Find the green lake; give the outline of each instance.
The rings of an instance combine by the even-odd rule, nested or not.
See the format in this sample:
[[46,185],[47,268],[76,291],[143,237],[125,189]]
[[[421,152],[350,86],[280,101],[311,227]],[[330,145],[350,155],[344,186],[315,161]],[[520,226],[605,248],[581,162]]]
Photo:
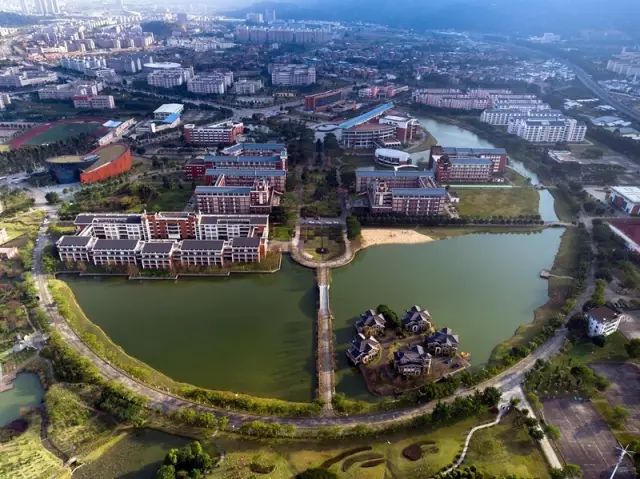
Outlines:
[[[247,274],[223,278],[171,281],[135,281],[70,277],[65,278],[89,318],[104,329],[125,351],[175,379],[204,387],[302,401],[313,400],[315,375],[313,330],[317,294],[312,272],[296,265],[286,258],[280,273],[259,275]],[[519,325],[532,321],[534,309],[547,301],[547,283],[539,278],[540,269],[551,267],[564,230],[548,229],[540,233],[524,234],[476,234],[424,244],[379,246],[360,252],[352,264],[332,272],[331,299],[336,337],[337,390],[354,396],[367,397],[363,382],[347,364],[344,351],[354,332],[353,321],[364,310],[385,302],[400,313],[415,303],[430,311],[438,327],[451,327],[460,335],[462,350],[470,353],[474,365],[485,363],[496,344],[512,336]],[[423,125],[444,145],[475,147],[493,147],[473,133],[453,125],[422,118]],[[556,220],[552,196],[546,191],[541,191],[540,212],[544,220]],[[511,162],[512,167],[537,182],[537,178],[520,163]]]
[[338,368],[336,375],[337,390],[352,395],[367,396],[362,379],[347,363],[344,352],[354,333],[353,323],[361,312],[384,302],[400,314],[415,303],[429,310],[437,327],[451,327],[460,337],[462,351],[471,353],[472,364],[481,364],[487,361],[496,344],[512,336],[519,325],[533,320],[533,310],[547,301],[547,282],[539,278],[540,271],[551,266],[559,246],[563,229],[547,229],[540,233],[522,234],[475,234],[422,244],[377,246],[360,252],[350,266],[332,271],[331,301],[337,343],[336,348]]
[[204,387],[307,402],[313,398],[313,340],[312,336],[317,294],[312,271],[301,267],[284,258],[281,271],[275,274],[239,274],[226,278],[168,281],[161,280],[133,281],[118,278],[100,279],[64,277],[85,313],[128,353],[177,380]]
[[23,407],[34,407],[40,404],[44,395],[44,391],[37,375],[30,373],[22,373],[17,375],[12,388],[0,393],[0,427],[4,426],[14,420],[20,418],[20,409]]

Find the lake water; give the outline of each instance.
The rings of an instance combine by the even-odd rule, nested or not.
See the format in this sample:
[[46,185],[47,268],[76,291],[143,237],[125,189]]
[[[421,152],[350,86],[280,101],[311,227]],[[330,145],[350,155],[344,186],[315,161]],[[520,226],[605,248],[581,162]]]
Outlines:
[[539,278],[539,271],[551,266],[559,246],[563,230],[547,229],[540,233],[488,234],[473,234],[429,243],[409,245],[388,245],[369,248],[361,252],[350,266],[332,271],[331,304],[337,341],[336,352],[339,367],[336,378],[337,390],[351,395],[366,396],[362,379],[348,364],[344,352],[354,334],[353,325],[359,314],[382,303],[387,304],[399,314],[415,304],[429,310],[437,327],[451,327],[460,337],[462,351],[471,353],[472,364],[485,364],[496,344],[512,336],[519,325],[533,321],[533,311],[548,300],[547,282]]
[[227,278],[169,281],[130,281],[123,279],[93,279],[74,277],[65,278],[87,316],[128,353],[175,379],[204,387],[307,402],[313,398],[313,342],[312,333],[316,307],[316,289],[312,272],[283,257],[282,270],[275,274],[240,274]]
[[44,391],[37,375],[30,373],[23,373],[18,374],[13,384],[13,388],[0,393],[0,428],[20,417],[20,409],[24,407],[32,407],[37,406],[41,403],[44,393]]
[[[133,282],[121,279],[92,279],[72,277],[66,279],[87,315],[129,353],[175,379],[204,387],[303,401],[313,399],[314,370],[313,331],[317,295],[312,273],[286,259],[281,271],[273,275],[238,275],[223,279]],[[347,366],[344,351],[353,334],[353,321],[364,310],[385,302],[400,313],[413,304],[419,304],[430,311],[438,327],[452,327],[460,336],[463,350],[470,353],[474,365],[485,363],[496,344],[512,336],[519,325],[532,321],[534,309],[547,301],[547,283],[538,277],[540,270],[551,266],[558,248],[562,230],[550,229],[536,234],[475,234],[426,244],[379,246],[360,252],[352,265],[332,271],[331,303],[335,319],[337,370],[337,389],[353,396],[366,397],[362,380]],[[462,128],[426,118],[419,118],[423,125],[445,146],[494,147],[491,143]],[[540,214],[546,221],[556,220],[552,196],[546,191],[540,191]],[[537,177],[520,163],[511,162],[511,167],[538,182]]]

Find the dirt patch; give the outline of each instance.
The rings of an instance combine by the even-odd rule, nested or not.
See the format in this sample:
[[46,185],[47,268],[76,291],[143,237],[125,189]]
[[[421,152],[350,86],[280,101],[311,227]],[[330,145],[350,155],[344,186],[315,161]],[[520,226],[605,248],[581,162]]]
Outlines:
[[[563,457],[567,463],[577,464],[582,468],[584,479],[603,479],[609,476],[617,460],[617,442],[607,425],[590,402],[577,400],[571,397],[544,400],[543,404],[545,419],[559,428],[561,432],[560,438],[557,442]],[[630,479],[636,477],[630,461],[625,461],[621,466],[616,475],[616,479]]]
[[423,441],[421,442],[415,443],[408,446],[402,451],[403,456],[407,459],[411,461],[416,461],[422,458],[425,453],[437,453],[439,450],[434,441]]

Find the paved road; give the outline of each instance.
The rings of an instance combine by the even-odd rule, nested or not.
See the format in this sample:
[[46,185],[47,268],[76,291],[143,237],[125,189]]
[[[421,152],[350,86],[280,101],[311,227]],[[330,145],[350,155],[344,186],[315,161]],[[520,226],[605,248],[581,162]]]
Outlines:
[[[542,451],[545,456],[550,467],[554,469],[561,469],[563,466],[550,442],[549,438],[545,435],[540,444]],[[515,397],[519,399],[520,403],[519,405],[520,409],[525,409],[529,411],[529,416],[535,418],[536,416],[534,411],[527,399],[521,386],[517,386],[510,391],[505,392],[505,398],[510,399]]]
[[330,310],[329,293],[329,272],[327,268],[320,268],[317,270],[319,294],[319,303],[317,329],[317,366],[318,388],[318,395],[323,404],[323,414],[328,415],[333,415],[333,407],[332,402],[335,382],[334,375],[333,337],[332,318]]

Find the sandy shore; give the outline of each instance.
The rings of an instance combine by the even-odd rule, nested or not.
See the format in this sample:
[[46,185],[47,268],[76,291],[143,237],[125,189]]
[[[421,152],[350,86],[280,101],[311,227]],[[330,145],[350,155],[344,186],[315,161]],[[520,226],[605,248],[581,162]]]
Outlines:
[[432,241],[434,239],[417,231],[412,229],[382,228],[363,228],[361,232],[361,247],[364,248],[376,245],[393,244],[410,244],[423,243]]

